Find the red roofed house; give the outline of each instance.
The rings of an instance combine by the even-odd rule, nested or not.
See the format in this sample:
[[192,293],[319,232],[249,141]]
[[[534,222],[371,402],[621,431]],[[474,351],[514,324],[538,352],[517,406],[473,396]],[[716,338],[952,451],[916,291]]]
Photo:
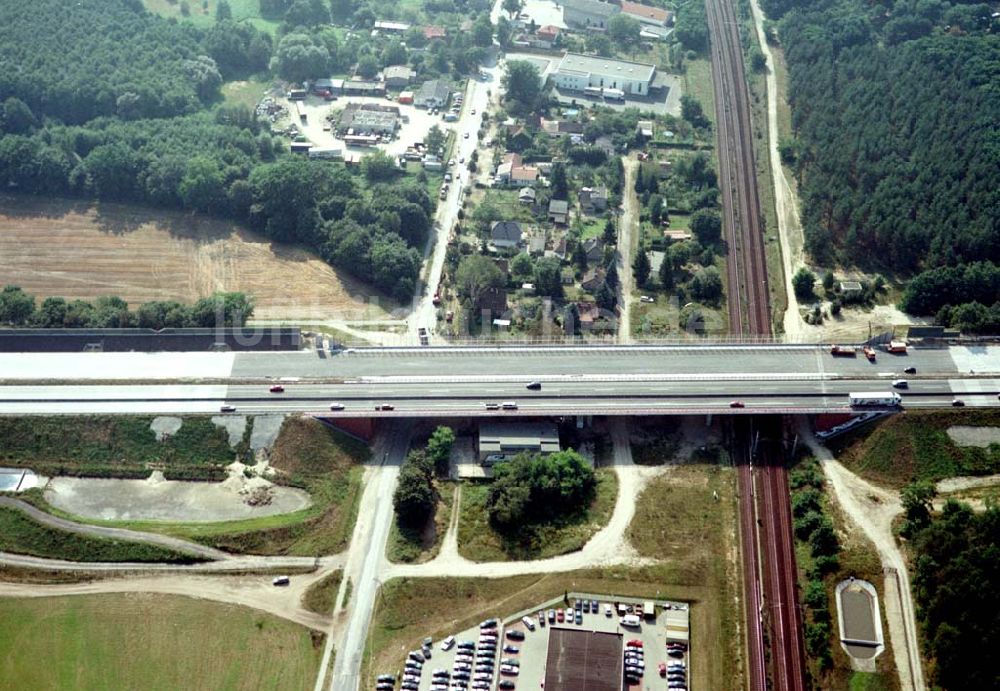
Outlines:
[[446,29],[439,26],[426,26],[422,28],[424,37],[428,40],[438,39],[442,39],[446,37]]
[[673,18],[672,13],[664,9],[626,0],[622,0],[620,4],[622,12],[636,19],[642,23],[661,27],[665,27],[672,24]]
[[545,25],[535,31],[535,43],[538,47],[547,48],[551,48],[559,35],[560,29],[553,25]]

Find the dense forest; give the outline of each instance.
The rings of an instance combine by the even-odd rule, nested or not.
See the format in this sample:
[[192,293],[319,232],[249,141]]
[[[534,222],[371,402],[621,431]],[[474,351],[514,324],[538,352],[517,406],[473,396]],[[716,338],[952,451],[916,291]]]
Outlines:
[[230,23],[203,33],[189,24],[166,21],[145,12],[139,0],[84,0],[70,4],[54,0],[34,0],[30,3],[0,2],[0,94],[23,101],[37,120],[49,115],[67,123],[78,124],[99,116],[117,115],[123,118],[165,117],[194,112],[217,97],[223,77],[266,67],[270,54],[270,37],[258,33],[252,26]]
[[928,510],[933,491],[920,493],[909,488],[903,492],[908,515],[907,529],[914,549],[913,589],[927,652],[934,658],[932,673],[936,685],[944,689],[1000,689],[1000,672],[995,660],[995,652],[1000,641],[1000,594],[994,584],[1000,582],[1000,509],[991,506],[981,513],[975,513],[966,505],[949,500],[940,515],[932,518]]
[[1000,139],[996,126],[1000,113],[1000,35],[989,5],[952,3],[942,0],[861,2],[857,0],[765,0],[764,7],[772,19],[781,18],[778,29],[790,69],[789,95],[796,138],[786,149],[799,175],[807,249],[820,262],[838,261],[906,274],[979,260],[1000,261]]

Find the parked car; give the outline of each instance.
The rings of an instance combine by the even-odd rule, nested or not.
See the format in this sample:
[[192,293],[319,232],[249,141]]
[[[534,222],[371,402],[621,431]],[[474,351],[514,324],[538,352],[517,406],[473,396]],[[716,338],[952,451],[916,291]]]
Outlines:
[[272,585],[277,586],[286,586],[290,584],[290,578],[287,576],[277,576],[272,581]]
[[535,631],[535,624],[531,618],[527,616],[523,616],[521,620],[529,631]]
[[525,635],[523,631],[517,630],[510,630],[506,632],[506,637],[510,640],[525,640]]
[[455,644],[455,637],[453,636],[449,636],[442,641],[440,646],[443,651],[447,651],[451,649]]

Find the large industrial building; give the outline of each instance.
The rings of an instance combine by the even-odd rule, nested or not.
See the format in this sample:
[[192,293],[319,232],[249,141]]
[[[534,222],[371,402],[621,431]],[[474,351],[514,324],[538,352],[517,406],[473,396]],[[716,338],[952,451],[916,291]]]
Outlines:
[[555,425],[550,423],[484,423],[480,425],[478,456],[481,464],[488,465],[505,460],[519,453],[528,452],[547,454],[560,451],[560,447],[558,431]]
[[367,103],[360,104],[352,103],[345,107],[337,121],[336,129],[338,133],[350,132],[352,134],[394,134],[397,128],[400,114],[398,107]]
[[655,73],[655,65],[618,60],[609,58],[571,53],[566,53],[552,75],[553,82],[560,90],[583,91],[589,88],[614,89],[619,90],[625,94],[648,95]]

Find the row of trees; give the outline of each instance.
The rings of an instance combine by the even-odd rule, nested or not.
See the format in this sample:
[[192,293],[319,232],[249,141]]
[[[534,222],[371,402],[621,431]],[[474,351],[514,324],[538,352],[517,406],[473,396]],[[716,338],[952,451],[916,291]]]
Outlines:
[[189,305],[174,301],[157,301],[144,303],[135,310],[130,310],[128,303],[116,296],[105,296],[92,301],[76,300],[68,301],[62,297],[46,297],[39,306],[34,296],[27,293],[17,286],[7,285],[0,293],[0,326],[48,328],[125,328],[134,327],[158,329],[169,327],[177,328],[190,327],[244,326],[255,310],[252,297],[240,292],[218,292]]
[[411,451],[407,456],[400,470],[399,480],[393,498],[394,508],[402,528],[420,531],[433,514],[437,499],[437,492],[434,485],[435,472],[439,477],[448,475],[451,450],[455,440],[455,433],[450,427],[438,426],[430,437],[425,448]]
[[509,533],[531,524],[554,520],[587,510],[596,493],[596,479],[593,469],[573,449],[542,456],[521,453],[511,460],[495,465],[494,480],[489,491],[486,504],[490,522],[499,531]]
[[990,29],[989,7],[938,2],[894,4],[891,12],[881,3],[770,0],[767,11],[784,14],[779,31],[790,69],[789,91],[796,141],[787,148],[800,178],[807,250],[822,263],[842,262],[909,272],[979,260],[1000,261],[1000,152],[994,138],[996,115],[1000,110],[1000,41],[983,33]]
[[804,638],[808,652],[818,663],[821,670],[832,666],[832,654],[830,643],[832,621],[829,608],[828,584],[823,577],[838,570],[840,545],[832,523],[824,510],[824,478],[817,462],[811,457],[800,462],[790,474],[789,478],[792,491],[793,532],[798,539],[808,544],[812,559],[812,566],[807,575],[809,580],[803,590],[806,618],[804,626]]
[[0,3],[0,43],[4,48],[4,69],[0,70],[0,95],[17,98],[27,105],[37,122],[48,116],[76,125],[99,116],[116,115],[126,118],[168,117],[195,112],[217,97],[223,79],[266,67],[271,51],[270,38],[250,25],[225,21],[204,32],[187,22],[171,22],[146,12],[139,0],[109,0],[99,3],[64,3],[57,0],[39,0],[31,3]]

